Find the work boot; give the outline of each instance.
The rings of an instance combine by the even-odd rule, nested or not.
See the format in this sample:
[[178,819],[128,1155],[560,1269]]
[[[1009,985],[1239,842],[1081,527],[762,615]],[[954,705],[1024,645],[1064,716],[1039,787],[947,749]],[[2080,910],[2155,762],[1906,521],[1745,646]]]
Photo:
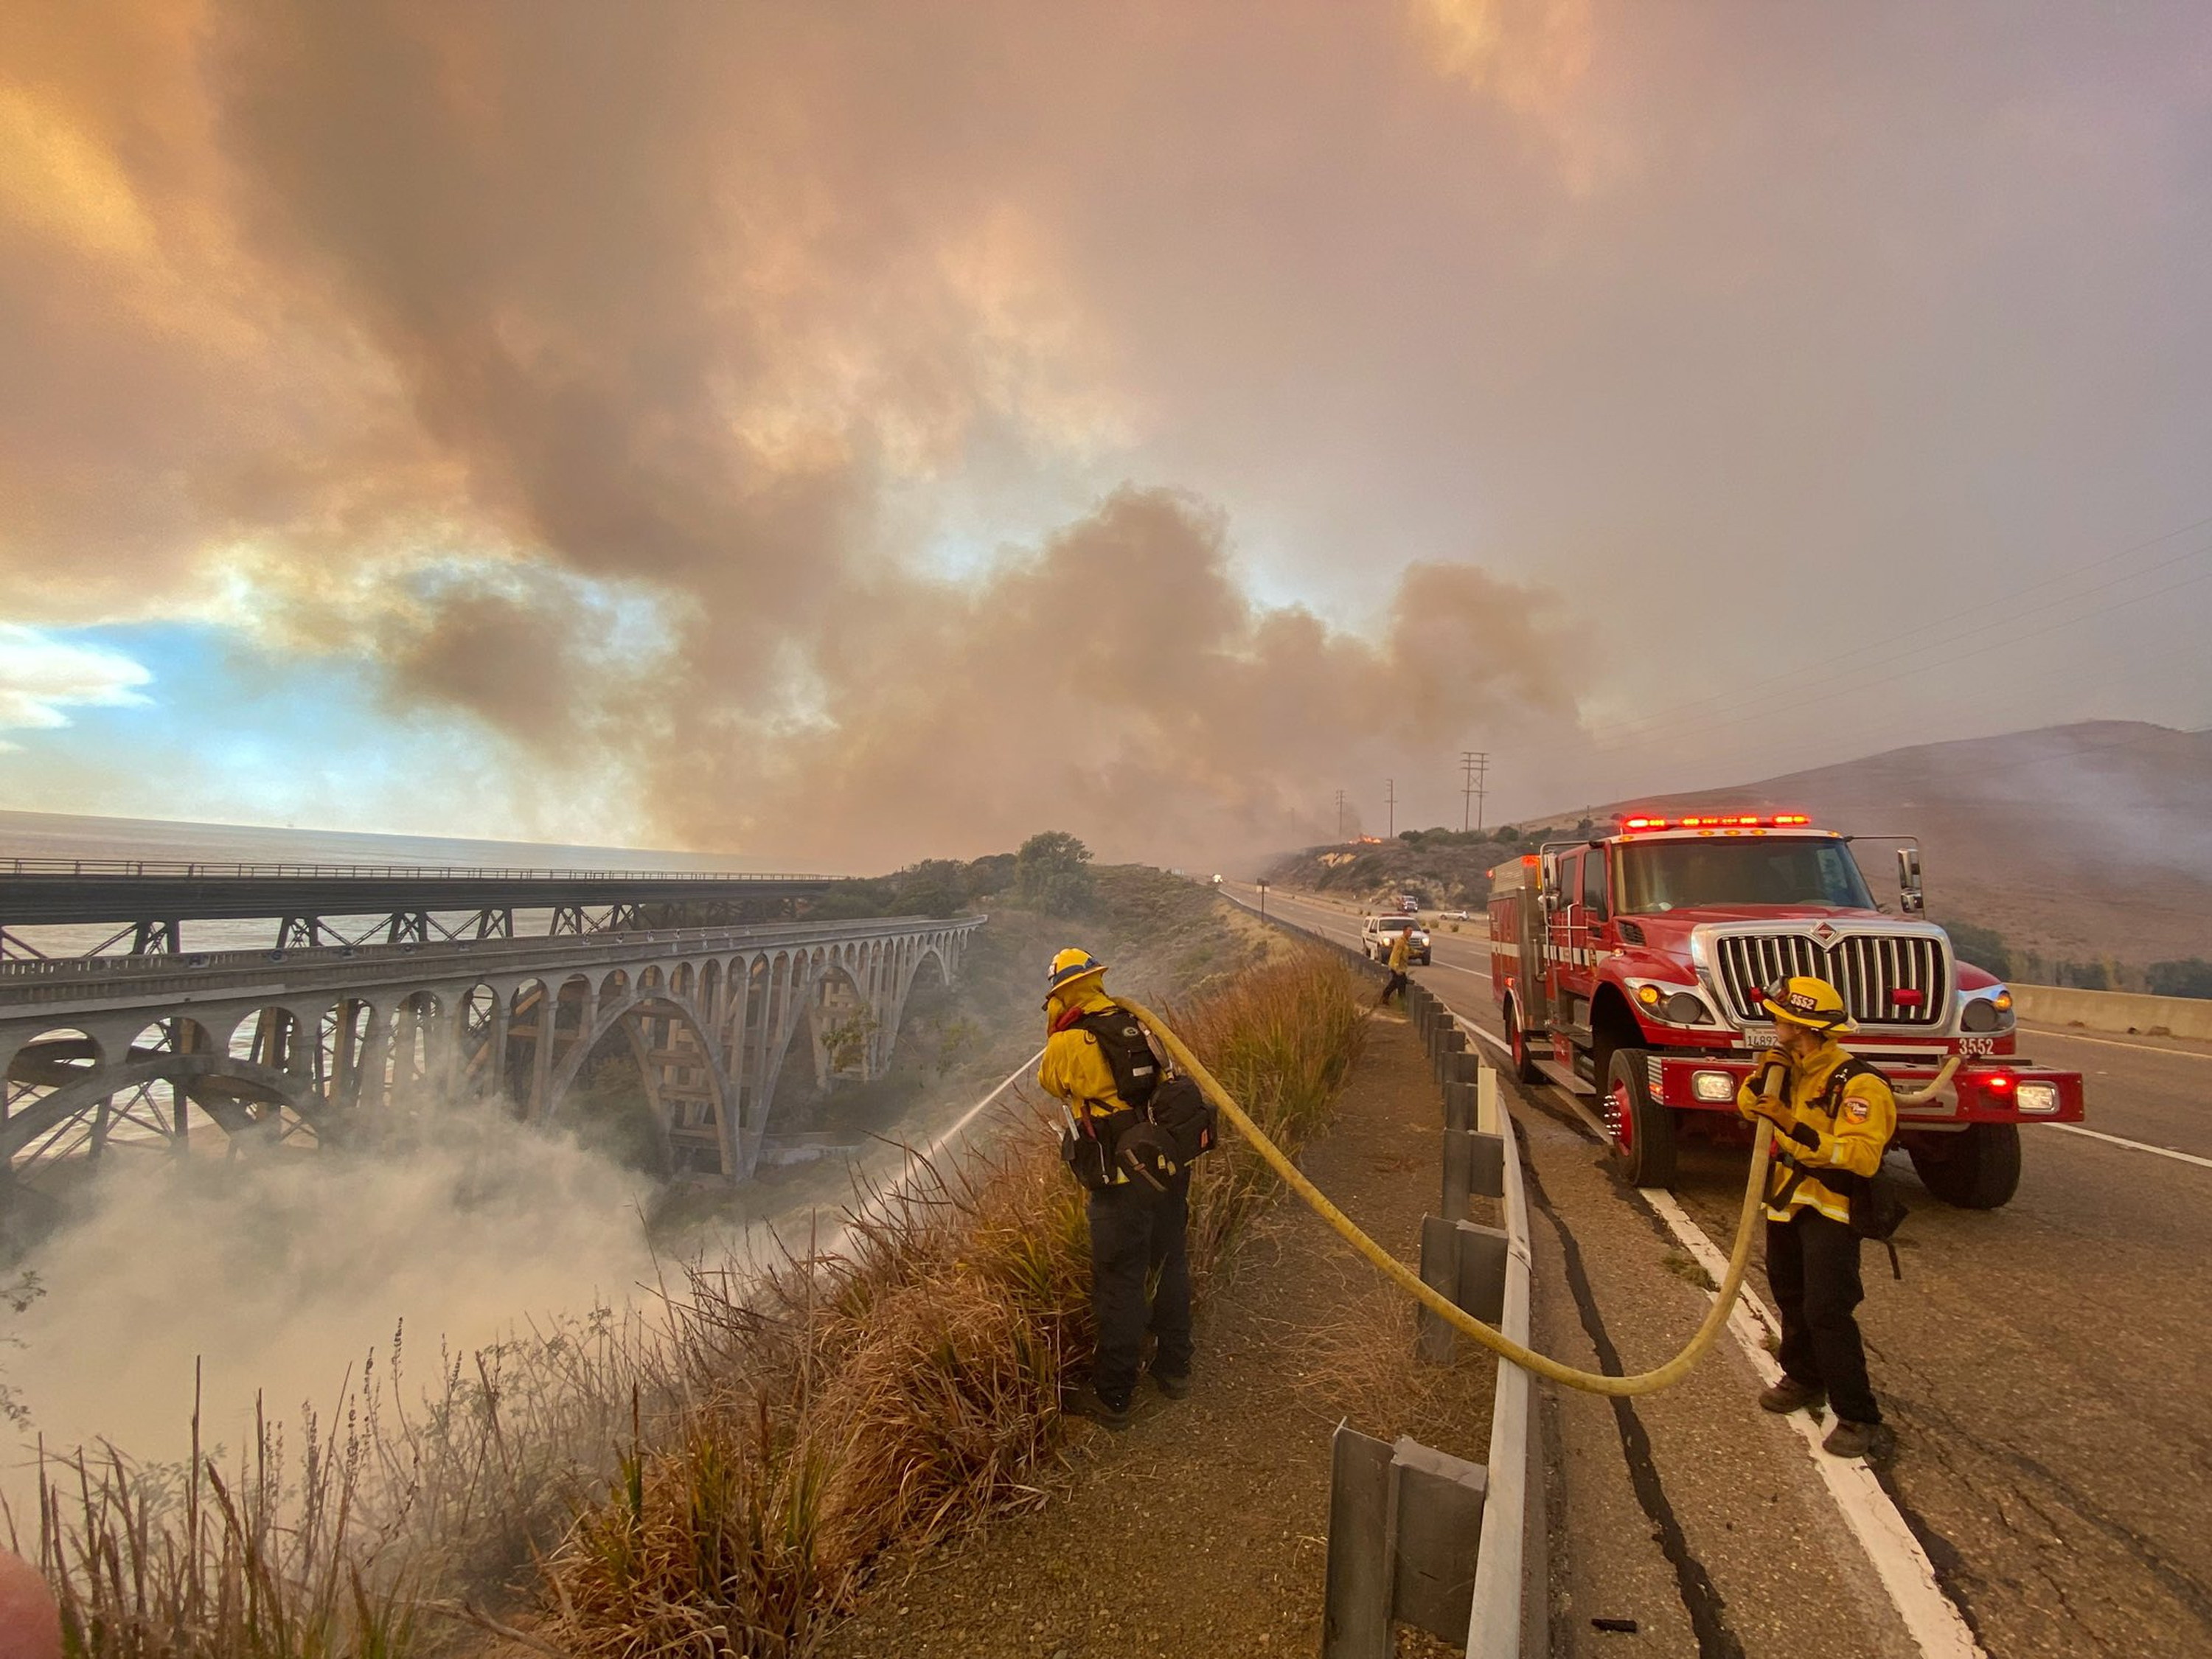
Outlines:
[[1111,1431],[1119,1431],[1127,1429],[1133,1419],[1133,1413],[1127,1401],[1116,1407],[1099,1395],[1094,1384],[1085,1382],[1064,1405],[1063,1409],[1067,1414],[1086,1418]]
[[1823,1449],[1831,1455],[1844,1459],[1857,1459],[1868,1456],[1875,1446],[1879,1425],[1838,1419],[1823,1441]]
[[1191,1389],[1191,1379],[1188,1373],[1165,1373],[1155,1369],[1147,1373],[1164,1395],[1170,1401],[1182,1401],[1188,1397]]
[[1785,1374],[1778,1382],[1762,1391],[1759,1398],[1759,1406],[1767,1412],[1784,1414],[1820,1403],[1826,1400],[1825,1387],[1806,1383]]

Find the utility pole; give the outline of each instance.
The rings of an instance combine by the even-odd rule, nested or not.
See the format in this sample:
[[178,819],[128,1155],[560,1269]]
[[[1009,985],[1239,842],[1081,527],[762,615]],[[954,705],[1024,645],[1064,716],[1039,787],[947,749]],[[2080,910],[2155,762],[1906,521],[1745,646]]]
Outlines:
[[1345,839],[1344,828],[1344,820],[1346,800],[1345,792],[1341,787],[1335,791],[1335,802],[1337,815],[1337,837],[1340,843]]
[[1487,751],[1462,751],[1462,759],[1463,780],[1463,833],[1469,828],[1468,806],[1470,798],[1474,804],[1474,828],[1479,830],[1482,827],[1481,800],[1486,793]]
[[1388,808],[1388,836],[1395,839],[1395,778],[1386,780],[1386,805]]

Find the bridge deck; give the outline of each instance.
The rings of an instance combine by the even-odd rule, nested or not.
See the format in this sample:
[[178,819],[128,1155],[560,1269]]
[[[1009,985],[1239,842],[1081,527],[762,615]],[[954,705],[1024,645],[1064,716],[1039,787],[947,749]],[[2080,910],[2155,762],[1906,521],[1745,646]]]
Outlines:
[[246,920],[294,915],[364,915],[405,911],[456,912],[789,898],[819,895],[842,878],[827,876],[718,872],[601,871],[233,865],[25,859],[0,861],[0,922],[13,927],[121,923],[144,919],[186,921]]
[[55,1005],[119,1005],[169,999],[182,994],[343,988],[406,979],[567,972],[599,962],[639,956],[798,947],[934,932],[981,919],[890,918],[836,922],[777,923],[369,945],[211,951],[177,956],[100,957],[0,962],[0,1019],[35,1006],[45,1018],[58,1018]]

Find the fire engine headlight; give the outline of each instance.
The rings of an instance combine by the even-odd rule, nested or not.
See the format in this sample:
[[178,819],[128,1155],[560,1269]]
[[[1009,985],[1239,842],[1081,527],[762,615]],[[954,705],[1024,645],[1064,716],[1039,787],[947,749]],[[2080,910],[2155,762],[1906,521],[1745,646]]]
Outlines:
[[1725,1072],[1702,1070],[1692,1073],[1692,1085],[1695,1098],[1702,1102],[1724,1102],[1735,1098],[1737,1091],[1736,1081],[1732,1075]]
[[1984,1033],[2009,1030],[2014,1023],[2011,998],[2008,991],[1990,998],[1975,998],[1966,1002],[1961,1014],[1961,1028],[1968,1032]]
[[1641,1010],[1653,1017],[1672,1024],[1695,1025],[1714,1023],[1707,1005],[1697,994],[1688,991],[1670,991],[1662,985],[1645,983],[1635,985],[1633,994]]
[[2061,1107],[2059,1091],[2056,1084],[2040,1081],[2023,1081],[2018,1085],[2014,1092],[2018,1109],[2022,1114],[2049,1115],[2057,1113]]

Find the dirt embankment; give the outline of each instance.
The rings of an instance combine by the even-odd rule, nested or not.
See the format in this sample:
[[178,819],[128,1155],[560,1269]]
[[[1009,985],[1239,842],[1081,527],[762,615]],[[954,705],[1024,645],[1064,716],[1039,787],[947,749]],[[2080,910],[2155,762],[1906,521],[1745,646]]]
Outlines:
[[[1413,1310],[1296,1200],[1284,1195],[1243,1235],[1200,1304],[1194,1393],[1178,1403],[1141,1386],[1138,1422],[1124,1435],[1081,1424],[1037,1506],[957,1546],[888,1565],[854,1615],[823,1643],[824,1659],[1239,1659],[1310,1653],[1319,1647],[1332,1431],[1340,1420],[1386,1439],[1402,1433],[1475,1462],[1486,1456],[1493,1363],[1469,1353],[1445,1370],[1414,1362]],[[1327,1131],[1300,1164],[1356,1218],[1409,1263],[1416,1261],[1420,1217],[1435,1206],[1442,1114],[1437,1089],[1403,1019],[1381,1015]],[[1443,1654],[1422,1639],[1401,1652]]]

